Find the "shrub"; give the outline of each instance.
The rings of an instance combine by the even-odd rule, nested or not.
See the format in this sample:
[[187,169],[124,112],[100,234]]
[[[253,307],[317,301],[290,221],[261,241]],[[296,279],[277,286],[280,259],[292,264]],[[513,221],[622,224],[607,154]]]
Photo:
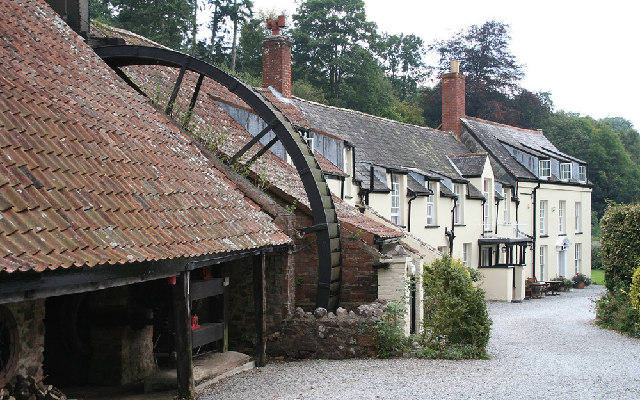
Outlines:
[[635,268],[640,257],[640,204],[631,204],[629,205],[614,205],[607,208],[601,222],[602,231],[601,246],[601,255],[603,267],[605,271],[605,284],[610,291],[619,288],[629,288]]
[[390,301],[387,305],[381,319],[376,322],[374,326],[374,342],[377,357],[382,358],[388,358],[400,356],[407,347],[408,341],[404,334],[404,319],[406,311],[403,301]]
[[584,282],[586,285],[587,286],[591,285],[591,279],[585,275],[580,273],[577,273],[572,279],[573,286],[574,285],[576,285],[581,282]]
[[638,313],[640,317],[640,265],[635,271],[632,279],[632,283],[630,288],[629,295],[630,300],[633,307]]
[[474,286],[471,274],[459,261],[454,261],[450,256],[446,255],[430,264],[425,266],[423,278],[425,300],[424,327],[424,356],[430,358],[486,358],[486,348],[490,334],[491,321],[487,312],[485,299],[483,290]]
[[596,324],[604,328],[611,329],[636,337],[640,337],[640,315],[632,306],[630,297],[625,290],[620,289],[606,292],[600,299],[595,300],[596,310]]

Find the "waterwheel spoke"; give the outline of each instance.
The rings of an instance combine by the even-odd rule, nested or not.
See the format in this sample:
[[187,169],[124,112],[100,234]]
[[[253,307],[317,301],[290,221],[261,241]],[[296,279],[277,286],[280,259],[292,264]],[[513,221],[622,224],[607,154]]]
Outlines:
[[174,105],[176,99],[183,79],[187,67],[183,65],[180,70],[178,77],[175,83],[168,103],[165,109],[165,114],[170,115],[172,112]]
[[251,165],[252,164],[267,151],[278,141],[278,137],[274,137],[270,142],[262,148],[248,161],[247,165]]
[[280,122],[276,120],[270,122],[259,134],[254,137],[246,144],[236,153],[231,157],[230,164],[232,165],[236,163],[240,157],[261,139]]
[[200,74],[196,83],[196,85],[192,96],[191,99],[184,124],[185,126],[190,121],[192,114],[196,104],[199,93],[200,90],[203,82],[204,76],[203,74]]

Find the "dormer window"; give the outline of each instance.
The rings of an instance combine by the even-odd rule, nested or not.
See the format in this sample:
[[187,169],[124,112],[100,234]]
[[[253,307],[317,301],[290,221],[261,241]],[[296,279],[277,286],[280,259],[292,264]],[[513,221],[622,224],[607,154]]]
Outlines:
[[550,160],[540,160],[539,163],[539,175],[541,179],[548,179],[551,175],[551,165]]
[[568,181],[571,177],[572,173],[571,168],[571,163],[561,163],[560,166],[560,179],[566,181]]
[[584,182],[586,182],[587,178],[586,177],[586,166],[582,165],[579,166],[579,171],[578,175],[579,181]]

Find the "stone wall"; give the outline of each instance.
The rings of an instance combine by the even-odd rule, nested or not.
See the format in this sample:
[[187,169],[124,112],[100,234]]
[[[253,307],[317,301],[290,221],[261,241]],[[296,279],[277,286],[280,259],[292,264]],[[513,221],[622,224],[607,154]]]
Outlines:
[[288,318],[283,322],[279,330],[269,335],[267,343],[267,351],[270,356],[291,359],[341,359],[374,357],[376,353],[372,326],[383,315],[386,305],[385,301],[377,301],[373,303],[359,306],[355,310],[349,311],[339,307],[335,314],[319,307],[312,313],[299,308]]
[[16,374],[41,379],[43,375],[43,369],[44,331],[45,302],[41,299],[37,300],[7,304],[7,308],[11,311],[17,324],[20,346],[18,362],[17,363]]

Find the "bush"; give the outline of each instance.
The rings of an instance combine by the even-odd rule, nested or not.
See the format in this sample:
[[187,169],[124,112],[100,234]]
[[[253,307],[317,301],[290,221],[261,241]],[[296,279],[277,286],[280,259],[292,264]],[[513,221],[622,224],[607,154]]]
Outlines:
[[577,273],[572,279],[572,283],[574,286],[581,282],[584,282],[586,285],[587,286],[591,285],[591,279],[586,276],[586,275],[579,273]]
[[632,283],[630,288],[629,295],[630,300],[633,307],[638,313],[640,317],[640,265],[635,271],[632,279]]
[[425,300],[424,327],[424,356],[430,358],[486,358],[486,348],[490,334],[491,321],[487,312],[484,291],[474,286],[470,272],[458,261],[454,261],[450,256],[446,256],[425,266],[423,278]]
[[620,289],[606,292],[600,299],[595,300],[596,308],[596,324],[604,328],[610,329],[636,337],[640,337],[640,314],[632,306],[630,297],[625,290]]
[[602,231],[601,246],[601,255],[603,267],[605,271],[605,284],[610,291],[619,288],[629,288],[635,268],[640,257],[640,204],[631,204],[629,205],[614,205],[607,208],[601,222]]
[[387,305],[381,319],[377,321],[373,328],[374,330],[374,342],[377,357],[382,358],[388,358],[400,356],[408,346],[408,340],[404,334],[404,319],[406,312],[403,301],[390,301]]

